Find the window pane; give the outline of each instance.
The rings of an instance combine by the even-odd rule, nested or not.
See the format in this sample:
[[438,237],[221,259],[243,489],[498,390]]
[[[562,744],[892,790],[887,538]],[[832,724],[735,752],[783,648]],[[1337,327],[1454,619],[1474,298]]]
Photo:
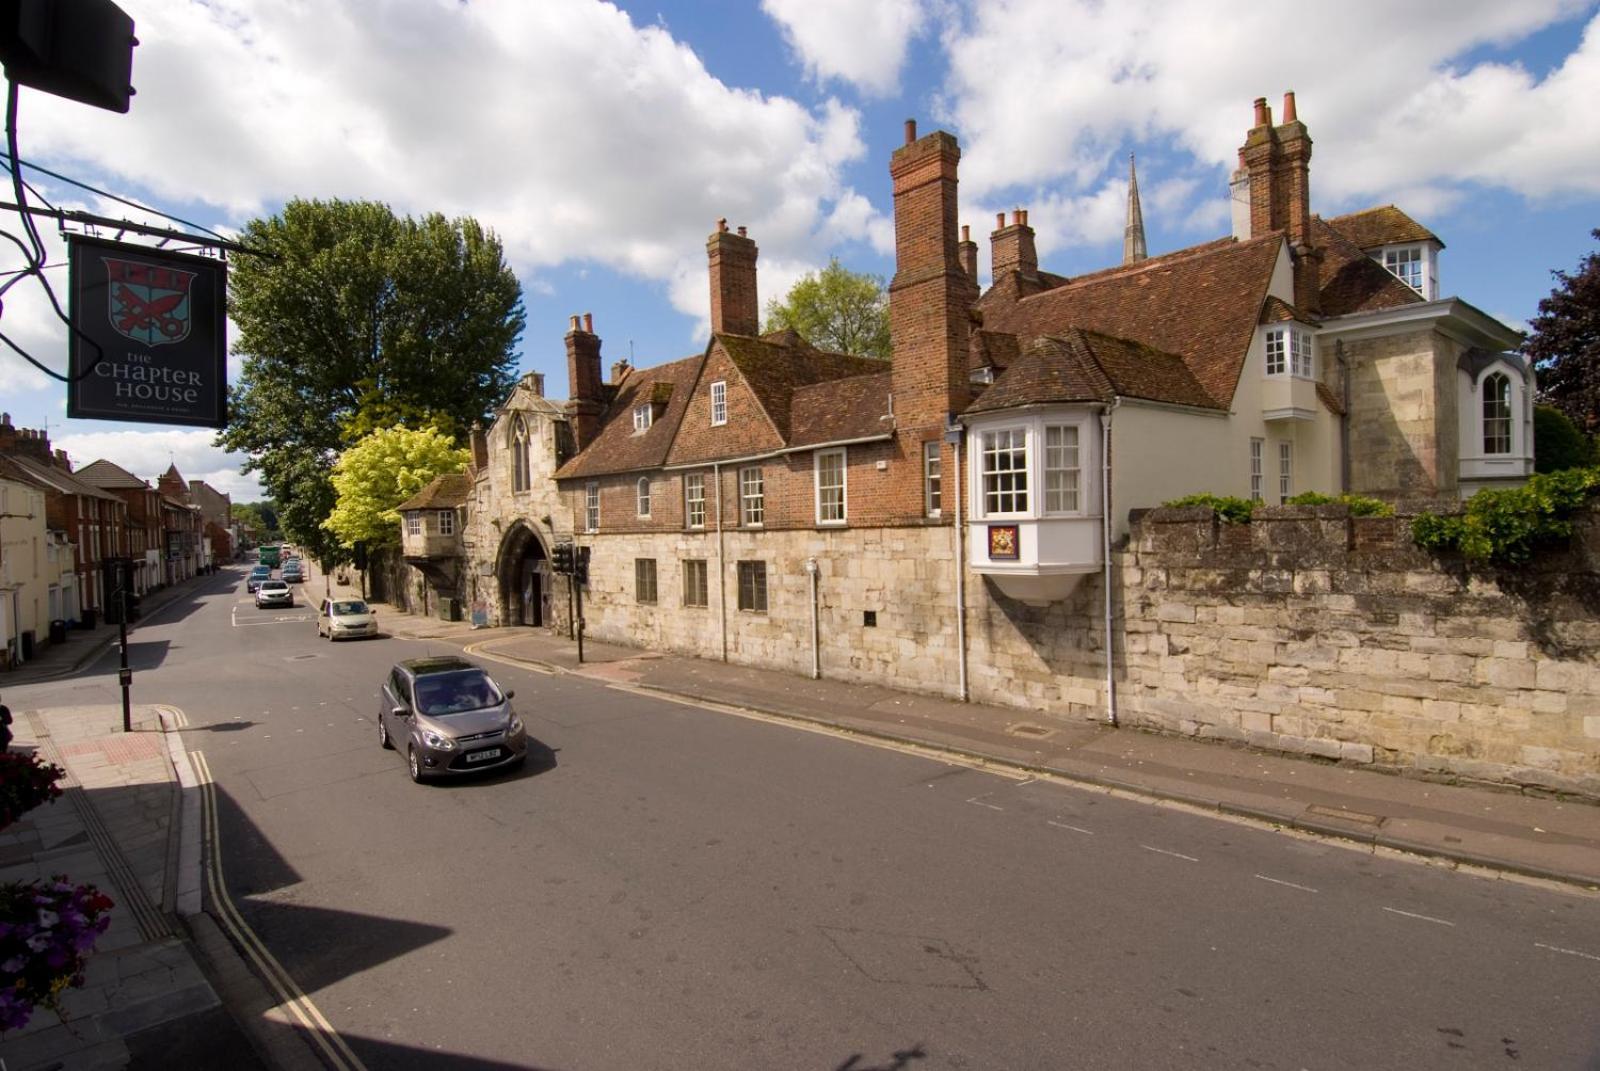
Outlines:
[[1023,513],[1028,509],[1026,433],[1021,429],[1007,429],[984,433],[982,458],[985,513],[993,514]]
[[942,511],[942,486],[940,441],[932,441],[924,443],[925,514],[930,517],[940,516]]
[[710,384],[711,400],[711,421],[713,425],[721,425],[726,423],[727,419],[726,394],[726,384],[723,380]]
[[1285,332],[1281,329],[1268,332],[1266,336],[1266,375],[1282,375],[1286,371],[1285,340]]
[[837,523],[845,521],[845,456],[843,451],[827,451],[817,455],[816,466],[817,502],[817,518],[819,523]]
[[650,484],[648,478],[642,477],[637,481],[637,515],[642,516],[649,516],[651,512],[651,501]]
[[598,530],[600,517],[599,487],[597,482],[591,482],[586,485],[585,498],[585,522],[586,530],[593,532]]
[[707,563],[704,559],[692,559],[683,561],[683,573],[684,579],[683,598],[685,607],[706,607],[708,602]]
[[653,604],[657,601],[656,568],[656,559],[636,559],[636,598],[639,603]]
[[1292,474],[1293,470],[1292,449],[1292,443],[1282,441],[1279,445],[1279,466],[1280,470],[1279,481],[1280,485],[1279,490],[1280,501],[1292,497]]
[[704,474],[695,473],[685,476],[686,522],[689,527],[704,527],[706,522],[706,506]]
[[1080,474],[1079,451],[1079,428],[1074,425],[1046,427],[1045,472],[1045,507],[1047,512],[1075,512],[1079,510],[1079,486]]
[[1264,461],[1264,440],[1257,438],[1253,438],[1250,443],[1250,464],[1249,471],[1251,500],[1258,502],[1263,501]]
[[740,561],[738,565],[739,589],[739,609],[764,613],[767,609],[766,576],[766,563],[759,561]]
[[764,487],[761,468],[757,467],[742,469],[740,475],[741,503],[741,523],[745,525],[759,525],[764,523]]
[[1486,378],[1483,385],[1484,453],[1489,454],[1507,454],[1511,452],[1511,426],[1510,381],[1506,376],[1496,373]]

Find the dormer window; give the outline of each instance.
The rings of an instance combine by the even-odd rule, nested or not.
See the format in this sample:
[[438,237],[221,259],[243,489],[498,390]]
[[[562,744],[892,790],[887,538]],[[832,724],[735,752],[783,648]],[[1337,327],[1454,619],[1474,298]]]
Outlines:
[[1266,347],[1266,375],[1271,376],[1291,376],[1296,378],[1313,379],[1315,374],[1314,342],[1309,332],[1297,326],[1285,326],[1268,330],[1265,337]]
[[646,431],[653,424],[653,406],[649,403],[636,406],[633,410],[633,428],[636,433]]
[[1383,254],[1384,267],[1419,294],[1423,293],[1424,261],[1422,249],[1417,246],[1386,249]]

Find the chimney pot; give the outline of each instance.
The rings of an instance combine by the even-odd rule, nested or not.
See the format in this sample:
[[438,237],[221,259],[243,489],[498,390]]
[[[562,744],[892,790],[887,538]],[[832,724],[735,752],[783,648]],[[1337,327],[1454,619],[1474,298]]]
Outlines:
[[1019,211],[1020,219],[1020,223],[1024,226],[1028,226],[1028,210],[1024,209]]
[[1259,127],[1271,125],[1270,109],[1264,96],[1256,99],[1254,103],[1255,115],[1255,126]]
[[1282,117],[1285,124],[1292,123],[1297,121],[1295,95],[1293,91],[1287,91],[1283,97]]
[[583,326],[586,333],[593,334],[593,319],[591,313],[587,312],[583,314]]
[[1003,229],[1005,226],[1005,212],[999,212],[996,216],[996,230]]
[[909,145],[916,141],[917,137],[916,119],[907,119],[905,122],[905,143]]
[[569,330],[574,332],[580,330],[580,317],[575,314],[570,317],[570,323]]
[[961,225],[961,241],[966,242],[970,241],[970,225]]
[[716,228],[719,233],[728,231],[728,227],[726,218],[719,218],[716,224]]
[[747,228],[743,225],[737,226],[737,234],[741,237],[747,237]]

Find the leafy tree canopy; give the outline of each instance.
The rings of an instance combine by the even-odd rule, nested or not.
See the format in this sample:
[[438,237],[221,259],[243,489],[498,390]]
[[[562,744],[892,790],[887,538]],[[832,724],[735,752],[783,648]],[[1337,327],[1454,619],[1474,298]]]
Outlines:
[[230,273],[229,313],[237,328],[234,350],[244,358],[243,374],[230,390],[231,425],[218,436],[218,444],[251,455],[245,471],[257,471],[278,507],[281,530],[326,564],[343,560],[347,553],[323,526],[335,502],[329,472],[338,453],[377,429],[401,423],[432,426],[456,441],[508,393],[514,381],[515,347],[525,322],[519,284],[504,260],[499,239],[472,219],[400,218],[380,203],[294,200],[277,216],[254,220],[244,228],[243,243],[268,255],[237,257]]
[[[1592,435],[1600,431],[1600,253],[1591,253],[1580,261],[1576,273],[1552,272],[1559,285],[1539,304],[1539,313],[1531,322],[1532,332],[1523,351],[1535,364],[1541,398],[1567,414],[1582,432]],[[1600,241],[1600,228],[1591,233]]]
[[255,529],[257,533],[263,537],[277,533],[279,529],[276,508],[269,500],[255,503],[234,503],[231,508],[232,519]]
[[347,549],[359,541],[374,545],[397,542],[400,517],[395,507],[421,490],[438,475],[460,471],[468,461],[469,451],[455,447],[450,437],[433,428],[417,431],[398,426],[373,432],[341,453],[330,476],[337,500],[323,527]]
[[1534,413],[1535,470],[1540,474],[1593,465],[1597,460],[1594,443],[1580,431],[1570,418],[1553,406],[1535,405]]
[[817,348],[887,360],[890,356],[890,337],[887,299],[882,278],[874,275],[852,272],[833,259],[820,273],[808,273],[793,285],[782,303],[775,299],[767,303],[765,332],[792,328]]

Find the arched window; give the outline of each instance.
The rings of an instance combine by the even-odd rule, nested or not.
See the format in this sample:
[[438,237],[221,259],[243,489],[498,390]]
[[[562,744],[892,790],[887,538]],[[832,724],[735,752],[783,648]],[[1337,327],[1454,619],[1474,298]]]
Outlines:
[[637,514],[642,517],[648,517],[651,513],[651,497],[650,482],[647,477],[641,477],[637,482]]
[[1512,413],[1510,380],[1506,375],[1497,372],[1486,377],[1483,382],[1482,392],[1483,432],[1483,449],[1485,454],[1509,454],[1512,450]]
[[530,485],[528,449],[528,431],[523,417],[517,416],[514,422],[511,434],[512,481],[514,492],[528,491]]

